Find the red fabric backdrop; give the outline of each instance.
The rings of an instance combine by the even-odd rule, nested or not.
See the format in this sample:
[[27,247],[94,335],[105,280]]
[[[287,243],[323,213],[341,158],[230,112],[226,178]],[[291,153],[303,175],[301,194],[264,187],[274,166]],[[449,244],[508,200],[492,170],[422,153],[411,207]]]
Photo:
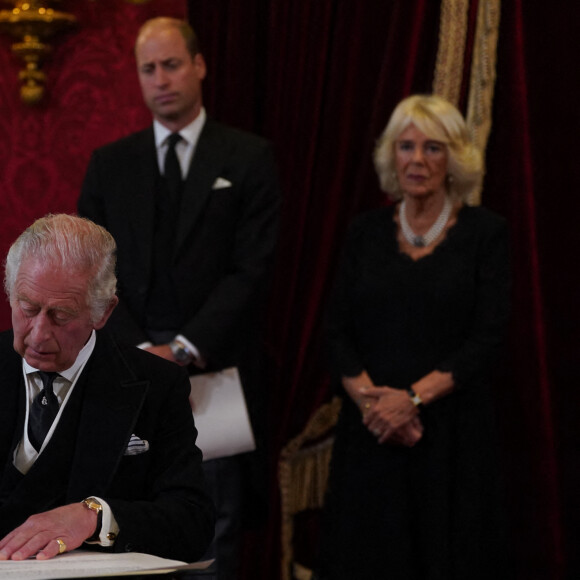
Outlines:
[[[325,0],[298,2],[287,0],[189,0],[189,15],[200,36],[209,71],[204,91],[208,112],[220,120],[268,136],[277,149],[284,194],[282,229],[265,337],[270,364],[270,430],[272,468],[282,445],[302,428],[308,416],[329,394],[322,335],[323,314],[337,256],[348,223],[357,212],[384,203],[370,162],[373,145],[396,102],[408,93],[430,91],[436,53],[440,3],[432,0]],[[579,118],[577,65],[570,39],[579,38],[580,9],[568,2],[532,3],[503,2],[498,60],[498,78],[483,203],[507,217],[511,225],[514,272],[514,309],[504,372],[498,385],[497,397],[514,551],[518,561],[518,580],[576,578],[577,572],[576,545],[580,539],[578,485],[580,481],[578,447],[580,315],[578,274],[569,248],[578,248],[578,198],[580,166],[573,157]],[[142,21],[159,13],[185,15],[185,1],[157,0],[133,7],[118,0],[62,3],[79,18],[79,29],[56,41],[54,54],[46,66],[49,95],[40,107],[31,109],[19,102],[17,83],[18,62],[9,52],[9,41],[0,39],[0,254],[32,219],[51,211],[73,211],[88,158],[92,149],[149,123],[150,116],[141,102],[131,51],[136,30]],[[278,494],[273,468],[270,488],[271,515],[265,525],[248,536],[245,578],[278,578]],[[0,329],[9,327],[9,307],[0,301]]]
[[[370,161],[373,144],[395,103],[407,93],[430,90],[437,40],[439,2],[397,1],[351,3],[332,0],[309,3],[255,1],[251,2],[189,0],[190,20],[199,29],[210,71],[205,97],[210,113],[226,121],[269,136],[277,145],[285,197],[282,231],[266,337],[272,362],[271,436],[275,452],[304,426],[307,416],[329,395],[322,343],[323,312],[335,261],[347,224],[355,213],[383,203]],[[537,579],[575,577],[574,544],[578,537],[578,430],[574,423],[579,408],[575,386],[578,378],[578,277],[561,242],[572,243],[577,239],[575,186],[580,184],[570,153],[579,115],[571,102],[577,93],[568,73],[575,68],[568,40],[578,33],[578,10],[561,1],[532,8],[519,1],[503,3],[498,61],[497,91],[483,203],[507,217],[511,225],[514,272],[513,313],[504,371],[497,386],[498,415],[517,579]],[[272,515],[265,530],[249,543],[247,577],[276,578],[278,534],[277,491],[273,469],[271,491]],[[471,2],[471,33],[477,2]]]
[[[48,78],[46,97],[37,107],[31,107],[20,102],[18,73],[23,64],[10,51],[11,39],[3,35],[0,39],[0,217],[0,256],[4,256],[9,246],[21,231],[35,219],[49,212],[73,212],[90,154],[94,148],[147,125],[151,118],[141,99],[132,52],[132,48],[137,29],[147,18],[160,14],[168,14],[182,17],[186,15],[186,0],[166,0],[140,6],[132,6],[119,0],[100,0],[77,2],[63,2],[60,8],[75,14],[79,25],[70,32],[54,39],[53,51],[44,68]],[[0,329],[10,326],[9,308],[0,300]]]

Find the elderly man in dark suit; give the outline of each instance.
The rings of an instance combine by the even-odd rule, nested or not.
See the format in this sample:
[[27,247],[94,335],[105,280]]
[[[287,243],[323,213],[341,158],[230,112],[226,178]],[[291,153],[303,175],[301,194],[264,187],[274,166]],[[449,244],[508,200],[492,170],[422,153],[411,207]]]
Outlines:
[[57,215],[39,219],[14,242],[7,257],[5,283],[12,311],[13,330],[0,334],[0,533],[0,559],[46,559],[90,542],[116,552],[137,551],[189,561],[197,560],[204,552],[213,537],[214,510],[204,485],[200,450],[195,446],[196,433],[188,402],[189,383],[186,374],[178,367],[131,346],[121,346],[102,329],[116,305],[115,241],[105,229],[77,216]]
[[[238,366],[256,438],[260,439],[261,394],[259,337],[261,308],[265,301],[269,268],[275,245],[279,203],[279,190],[271,147],[263,139],[225,126],[207,117],[202,104],[202,83],[207,71],[193,31],[186,22],[169,18],[157,18],[147,22],[139,32],[135,49],[138,73],[145,102],[153,113],[153,126],[95,151],[89,165],[78,206],[79,212],[107,228],[117,240],[118,250],[120,303],[108,325],[115,333],[162,357],[188,367],[191,374]],[[241,504],[247,500],[241,493],[245,483],[259,479],[247,475],[256,466],[255,453],[203,462],[219,511],[216,536],[218,578],[235,579],[241,523]]]

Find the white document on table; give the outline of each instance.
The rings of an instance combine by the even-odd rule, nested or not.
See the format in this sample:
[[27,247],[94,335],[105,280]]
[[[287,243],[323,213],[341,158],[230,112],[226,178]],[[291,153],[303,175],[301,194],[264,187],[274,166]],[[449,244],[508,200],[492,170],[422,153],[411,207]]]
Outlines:
[[197,444],[202,451],[204,460],[230,456],[254,450],[256,446],[251,426],[242,386],[237,368],[233,367],[217,372],[190,376],[191,389],[190,400],[198,433]]
[[211,560],[190,564],[180,561],[166,559],[142,553],[120,553],[116,554],[100,553],[83,550],[75,550],[44,561],[32,559],[21,561],[0,561],[0,579],[5,580],[43,580],[73,578],[81,578],[115,576],[124,576],[167,573],[180,569],[205,569],[211,564]]

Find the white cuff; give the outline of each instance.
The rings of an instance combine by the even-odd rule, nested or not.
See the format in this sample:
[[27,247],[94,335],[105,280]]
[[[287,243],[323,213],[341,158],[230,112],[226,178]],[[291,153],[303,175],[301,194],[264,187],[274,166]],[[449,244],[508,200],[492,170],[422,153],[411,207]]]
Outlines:
[[102,519],[101,530],[99,536],[99,540],[96,542],[92,542],[100,545],[104,547],[108,547],[113,546],[119,531],[119,527],[110,507],[104,500],[96,496],[92,496],[102,505]]

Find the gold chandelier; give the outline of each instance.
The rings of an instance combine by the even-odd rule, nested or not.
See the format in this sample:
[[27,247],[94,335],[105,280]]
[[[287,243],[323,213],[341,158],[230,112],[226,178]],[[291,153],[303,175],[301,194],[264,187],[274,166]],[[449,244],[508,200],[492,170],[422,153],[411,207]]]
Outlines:
[[[48,41],[55,35],[70,29],[76,25],[77,19],[73,14],[55,9],[60,0],[16,0],[4,3],[13,5],[12,9],[0,10],[0,32],[8,34],[17,40],[12,45],[12,51],[24,61],[24,68],[18,73],[21,84],[20,92],[22,101],[30,105],[38,103],[44,95],[46,77],[45,73],[41,70],[44,59],[52,49]],[[137,5],[150,0],[124,0]]]

